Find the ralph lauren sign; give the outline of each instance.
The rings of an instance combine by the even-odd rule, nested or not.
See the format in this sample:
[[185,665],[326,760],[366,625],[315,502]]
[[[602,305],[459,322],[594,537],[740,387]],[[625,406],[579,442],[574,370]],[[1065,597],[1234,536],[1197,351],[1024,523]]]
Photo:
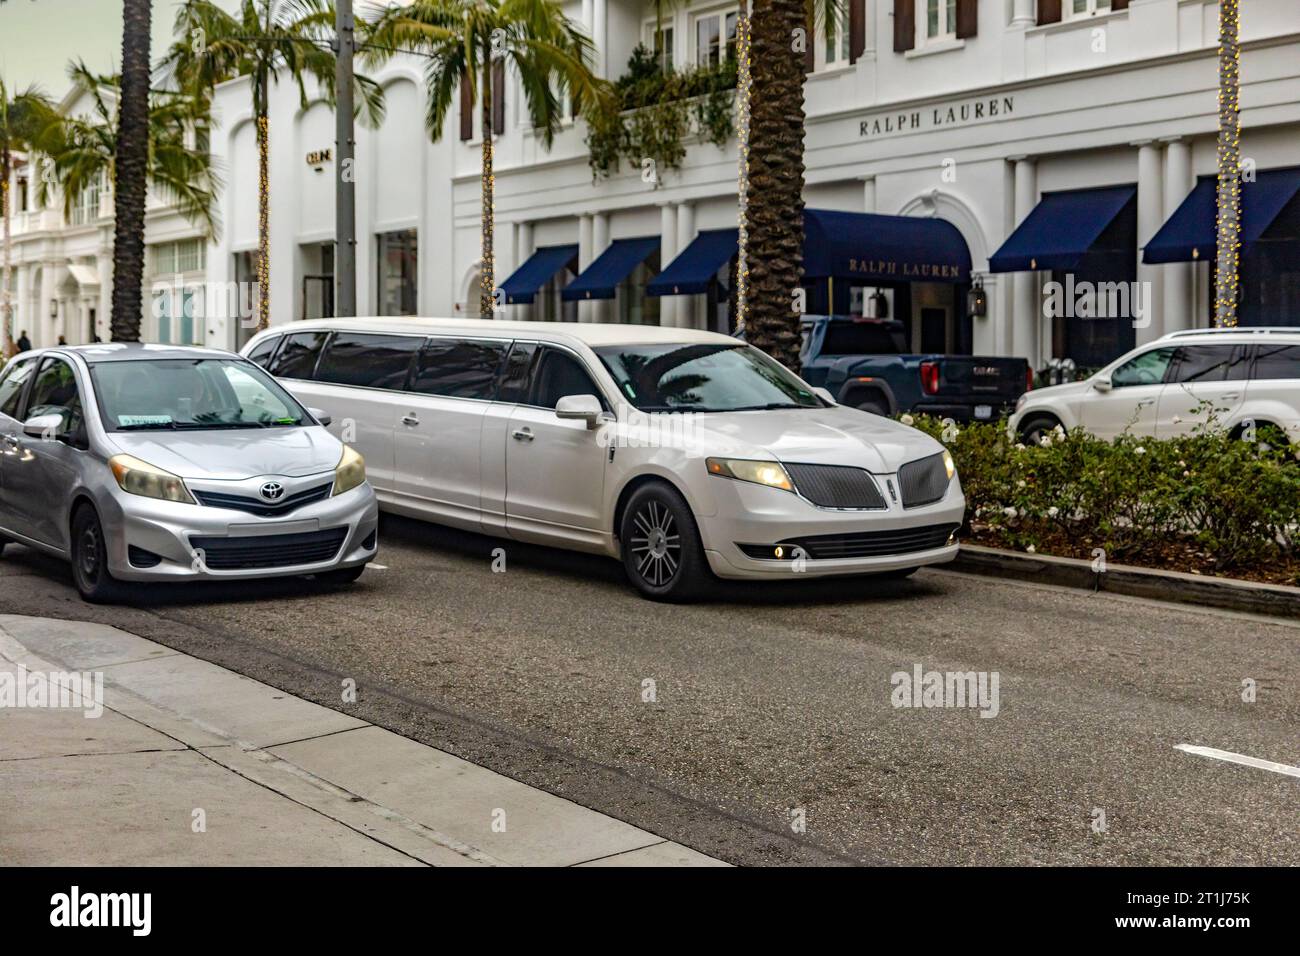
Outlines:
[[949,127],[972,122],[1009,116],[1014,113],[1014,96],[1004,96],[966,101],[945,106],[938,106],[880,114],[860,121],[858,134],[862,137],[875,137]]

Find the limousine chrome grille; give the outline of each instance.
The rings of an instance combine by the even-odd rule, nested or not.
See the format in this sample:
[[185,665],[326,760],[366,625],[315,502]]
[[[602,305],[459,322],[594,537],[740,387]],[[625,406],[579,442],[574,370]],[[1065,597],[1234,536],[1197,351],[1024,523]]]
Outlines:
[[301,566],[323,563],[332,559],[337,555],[348,534],[348,528],[336,528],[321,531],[284,534],[235,537],[191,536],[189,540],[192,548],[201,553],[204,566],[212,570],[245,570]]
[[208,491],[194,490],[193,494],[200,505],[236,510],[262,517],[278,517],[286,515],[302,507],[328,498],[332,487],[332,481],[290,495],[279,501],[269,502],[255,497],[225,494]]
[[898,474],[903,507],[910,508],[934,503],[941,500],[945,495],[950,481],[942,454],[940,453],[907,463],[900,468]]
[[786,464],[785,468],[802,496],[819,507],[843,509],[883,509],[887,507],[884,497],[870,474],[863,469],[855,467],[817,464]]

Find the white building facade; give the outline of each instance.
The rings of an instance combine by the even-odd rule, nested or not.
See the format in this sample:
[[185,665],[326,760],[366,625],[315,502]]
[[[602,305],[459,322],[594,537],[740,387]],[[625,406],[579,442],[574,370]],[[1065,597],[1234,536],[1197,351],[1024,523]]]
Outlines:
[[[109,339],[113,274],[114,202],[110,184],[102,181],[75,198],[70,214],[65,214],[63,196],[47,159],[38,155],[19,158],[11,172],[11,295],[15,341],[24,331],[34,347],[52,346],[61,340],[73,345]],[[151,189],[146,202],[146,262],[140,335],[147,341],[202,343],[209,340],[208,329],[194,319],[192,303],[203,299],[208,239],[201,228],[185,219],[168,199]],[[73,88],[57,106],[65,115],[92,116],[91,95]],[[40,185],[44,176],[50,183],[42,203]]]
[[[970,258],[959,269],[883,261],[892,248],[865,242],[851,260],[864,274],[810,281],[810,312],[860,313],[871,297],[885,298],[918,349],[1025,356],[1040,368],[1055,356],[1090,366],[1172,329],[1209,325],[1212,317],[1212,249],[1200,244],[1174,261],[1147,263],[1142,252],[1197,191],[1198,178],[1216,174],[1218,4],[1205,0],[852,0],[850,16],[834,40],[813,36],[813,68],[806,81],[806,206],[815,210],[941,220],[956,228]],[[551,256],[543,282],[499,307],[500,318],[642,321],[694,327],[729,328],[729,267],[722,265],[706,291],[647,298],[644,287],[705,234],[737,227],[736,146],[691,142],[681,165],[648,178],[627,165],[605,179],[592,176],[582,121],[566,124],[548,151],[529,125],[516,81],[510,81],[496,147],[496,279],[502,286],[540,251]],[[358,309],[363,314],[475,315],[478,310],[481,157],[477,114],[464,132],[454,109],[438,144],[425,133],[423,62],[397,58],[374,74],[389,98],[386,121],[376,131],[358,127],[356,152]],[[1251,324],[1300,324],[1300,232],[1292,232],[1300,201],[1286,196],[1292,167],[1300,167],[1300,4],[1292,0],[1241,0],[1242,154],[1280,206],[1255,238],[1269,251],[1267,278],[1251,282],[1247,247],[1246,290]],[[319,99],[302,108],[295,86],[282,82],[273,93],[270,127],[271,314],[274,325],[332,312],[334,175],[333,111]],[[726,55],[738,5],[697,0],[667,12],[658,26],[649,0],[580,0],[567,11],[596,39],[598,73],[616,80],[638,43],[654,46],[657,30],[677,69]],[[249,86],[242,78],[217,89],[211,147],[226,183],[221,200],[222,233],[206,250],[206,281],[217,290],[251,279],[257,240],[256,152]],[[1136,283],[1143,315],[1105,322],[1045,311],[1051,284],[1069,279]],[[607,282],[614,297],[566,301],[562,291],[619,242],[636,262]],[[211,314],[201,323],[210,344],[236,348],[250,335],[246,320]],[[966,294],[973,283],[987,292],[986,315],[971,315]],[[1045,235],[1080,247],[1051,249]]]

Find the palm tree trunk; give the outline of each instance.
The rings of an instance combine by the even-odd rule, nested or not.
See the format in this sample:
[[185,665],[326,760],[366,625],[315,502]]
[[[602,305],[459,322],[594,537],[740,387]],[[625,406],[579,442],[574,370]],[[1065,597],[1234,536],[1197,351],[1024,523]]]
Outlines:
[[115,217],[111,333],[113,341],[140,341],[144,276],[144,238],[148,156],[151,0],[124,0],[120,97],[114,176]]
[[269,120],[263,107],[258,113],[256,120],[256,134],[258,154],[258,173],[259,179],[258,196],[257,325],[258,332],[269,327],[269,171]]
[[10,151],[6,145],[0,152],[0,206],[3,216],[3,270],[0,276],[0,320],[3,324],[3,344],[0,348],[0,358],[6,358],[12,355],[14,351],[13,323],[11,289],[12,270],[11,259],[11,231],[10,178],[12,160]]
[[1240,197],[1239,38],[1238,0],[1220,0],[1219,78],[1220,82],[1218,152],[1216,299],[1215,324],[1220,327],[1237,326],[1239,272],[1240,268]]
[[747,211],[748,241],[747,340],[792,370],[798,370],[800,314],[794,308],[802,277],[804,158],[803,54],[792,49],[796,29],[806,29],[805,0],[755,0],[752,21],[749,177]]
[[494,190],[493,167],[493,130],[491,76],[492,64],[490,56],[485,56],[480,94],[480,105],[482,128],[482,167],[481,171],[482,221],[480,287],[480,317],[484,319],[494,319]]

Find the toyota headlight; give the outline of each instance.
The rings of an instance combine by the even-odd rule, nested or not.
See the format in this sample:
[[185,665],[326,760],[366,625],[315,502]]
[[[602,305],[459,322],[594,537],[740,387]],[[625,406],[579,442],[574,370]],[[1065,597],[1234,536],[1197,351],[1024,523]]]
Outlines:
[[109,459],[108,463],[118,484],[127,493],[168,501],[191,504],[196,504],[185,486],[183,479],[130,455],[120,454]]
[[335,470],[335,475],[333,495],[338,496],[359,486],[366,481],[365,461],[362,455],[348,446],[344,445],[341,459]]
[[708,458],[706,462],[709,473],[716,475],[759,484],[793,492],[793,485],[783,466],[779,462],[715,458]]
[[949,451],[945,449],[942,453],[947,476],[950,482],[956,473],[955,460]]

